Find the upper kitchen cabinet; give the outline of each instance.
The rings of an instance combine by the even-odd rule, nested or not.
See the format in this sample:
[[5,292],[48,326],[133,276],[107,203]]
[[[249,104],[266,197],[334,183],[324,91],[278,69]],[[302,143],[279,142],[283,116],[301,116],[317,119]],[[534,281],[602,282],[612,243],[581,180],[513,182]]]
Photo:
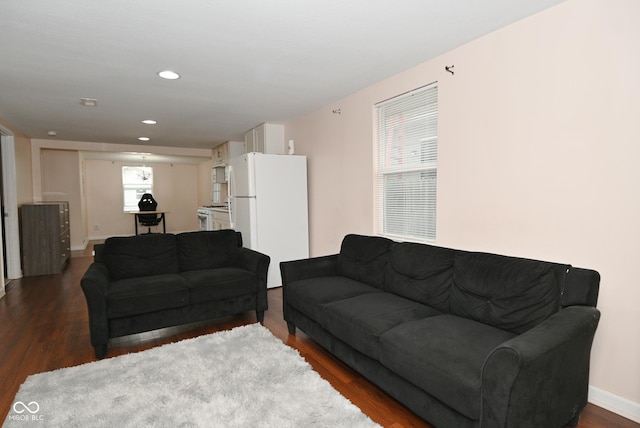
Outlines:
[[246,151],[244,142],[239,142],[229,141],[217,146],[212,149],[212,155],[213,167],[223,167],[227,165],[230,159],[241,155],[245,153]]
[[271,154],[285,154],[285,147],[284,126],[279,124],[264,123],[245,133],[245,144],[247,153],[256,152]]

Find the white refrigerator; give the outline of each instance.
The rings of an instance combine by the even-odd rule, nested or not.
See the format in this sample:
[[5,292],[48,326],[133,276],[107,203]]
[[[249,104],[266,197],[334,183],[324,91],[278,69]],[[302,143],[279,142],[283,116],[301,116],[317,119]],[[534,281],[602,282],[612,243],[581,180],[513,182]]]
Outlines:
[[309,258],[307,184],[307,160],[305,156],[293,155],[278,155],[258,153],[250,153],[231,159],[229,166],[229,212],[232,229],[241,232],[244,246],[268,255],[270,259],[267,284],[269,288],[282,286],[279,262],[307,258]]

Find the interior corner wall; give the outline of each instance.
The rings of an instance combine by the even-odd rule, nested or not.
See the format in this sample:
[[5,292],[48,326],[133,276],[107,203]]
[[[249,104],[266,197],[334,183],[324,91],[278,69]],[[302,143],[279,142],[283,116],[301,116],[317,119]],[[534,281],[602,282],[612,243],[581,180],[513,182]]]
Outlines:
[[[592,351],[591,389],[614,398],[613,410],[640,421],[640,312],[636,307],[640,297],[635,266],[640,258],[640,200],[637,187],[640,182],[640,129],[637,124],[640,117],[640,55],[636,55],[640,29],[635,19],[640,15],[640,3],[635,0],[570,0],[492,33],[286,124],[286,139],[295,139],[296,153],[309,156],[310,238],[312,256],[337,252],[344,233],[374,233],[373,187],[374,161],[373,138],[373,104],[436,81],[439,85],[439,136],[437,245],[485,251],[567,263],[598,270],[602,277],[599,302],[602,317]],[[443,68],[455,64],[453,76]],[[627,403],[628,415],[619,403]]]
[[33,201],[32,173],[31,168],[32,163],[31,156],[31,147],[30,140],[22,135],[14,134],[14,138],[16,167],[16,182],[17,202],[19,206],[25,203],[29,203]]
[[198,178],[198,182],[202,184],[198,188],[198,206],[212,205],[212,192],[213,188],[212,179],[212,160],[208,160],[198,165],[197,170]]
[[82,208],[81,175],[79,165],[79,152],[66,150],[41,150],[42,178],[42,201],[69,201],[69,221],[71,250],[83,249],[86,245],[86,238]]

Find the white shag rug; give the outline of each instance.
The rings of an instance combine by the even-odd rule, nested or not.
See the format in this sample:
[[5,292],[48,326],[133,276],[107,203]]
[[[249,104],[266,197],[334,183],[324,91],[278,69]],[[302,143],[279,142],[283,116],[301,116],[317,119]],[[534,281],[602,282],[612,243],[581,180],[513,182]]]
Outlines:
[[258,323],[154,348],[142,352],[124,355],[82,365],[29,376],[21,386],[4,423],[6,427],[186,427],[279,427],[379,427],[374,422],[318,375],[296,350],[286,345]]

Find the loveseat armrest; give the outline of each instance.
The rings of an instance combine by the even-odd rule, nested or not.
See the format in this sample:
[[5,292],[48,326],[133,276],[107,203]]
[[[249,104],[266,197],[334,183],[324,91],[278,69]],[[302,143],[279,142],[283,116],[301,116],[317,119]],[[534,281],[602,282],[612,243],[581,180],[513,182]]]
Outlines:
[[482,410],[480,427],[560,427],[577,418],[587,402],[590,356],[594,336],[601,314],[596,308],[585,306],[571,306],[560,311],[535,327],[495,348],[485,361],[482,373]]
[[285,261],[280,263],[280,267],[283,286],[289,283],[300,280],[325,276],[334,276],[339,275],[338,264],[338,254],[290,261]]
[[233,265],[251,272],[255,274],[258,282],[257,287],[257,303],[256,312],[263,312],[268,309],[267,292],[267,277],[270,261],[270,257],[264,254],[245,247],[241,247],[237,250]]
[[91,343],[96,350],[96,355],[101,358],[100,354],[103,349],[106,354],[106,348],[108,341],[107,299],[109,286],[109,274],[107,266],[103,263],[97,262],[93,262],[89,267],[81,279],[81,285],[87,304],[88,311]]
[[245,247],[239,247],[234,259],[234,266],[244,269],[253,273],[259,278],[262,278],[266,285],[267,274],[270,262],[270,257],[264,254]]

